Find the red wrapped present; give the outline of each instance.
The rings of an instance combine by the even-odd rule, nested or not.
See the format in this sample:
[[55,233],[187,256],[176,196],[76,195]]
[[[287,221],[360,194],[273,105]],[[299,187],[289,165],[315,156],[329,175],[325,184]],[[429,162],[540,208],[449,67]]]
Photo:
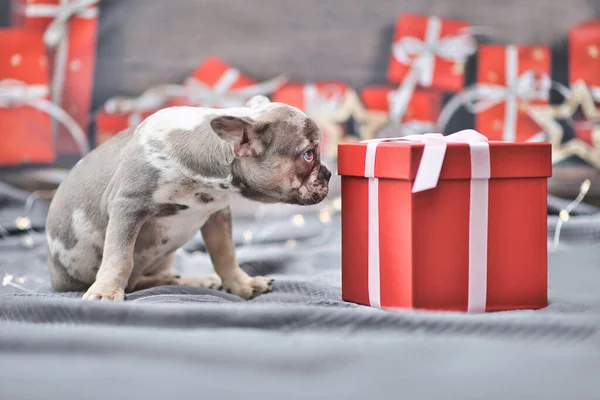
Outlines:
[[435,130],[437,118],[440,112],[442,97],[440,92],[426,89],[416,90],[410,99],[408,105],[400,118],[397,106],[398,90],[385,86],[379,86],[375,87],[369,87],[362,89],[360,93],[362,102],[368,110],[388,112],[390,123],[377,133],[377,137],[406,136],[406,135],[432,132]]
[[273,92],[284,83],[285,78],[281,76],[268,81],[258,83],[217,57],[212,56],[205,59],[200,65],[178,90],[173,89],[169,105],[187,105],[218,108],[243,106],[252,97],[256,95],[267,95]]
[[475,120],[475,129],[487,136],[490,140],[519,141],[545,141],[545,135],[541,134],[541,128],[520,104],[542,105],[548,102],[549,94],[552,84],[550,76],[551,72],[551,51],[547,46],[482,45],[479,49],[477,83],[475,90],[465,95],[476,100],[477,104],[473,106],[476,113]]
[[463,21],[443,19],[433,16],[426,16],[410,14],[402,14],[397,17],[392,49],[388,70],[388,78],[390,82],[404,83],[408,80],[415,81],[424,87],[430,87],[446,91],[457,91],[462,88],[464,80],[464,68],[467,57],[475,52],[476,46],[474,39],[469,35],[469,24]]
[[49,91],[45,52],[41,34],[21,29],[1,29],[0,35],[0,101],[0,165],[17,165],[25,163],[52,163],[55,158],[51,120],[49,114],[35,107],[44,99],[48,99]]
[[339,145],[338,170],[342,178],[342,296],[344,300],[375,307],[479,312],[518,309],[535,309],[547,306],[547,178],[552,174],[550,143],[524,143],[488,142],[486,137],[473,130],[466,130],[452,135],[430,134]]
[[596,102],[600,102],[600,18],[595,19],[573,27],[569,31],[569,81],[572,86],[579,80],[583,80],[589,87]]
[[273,94],[272,100],[290,105],[303,111],[318,124],[322,132],[322,153],[330,158],[335,158],[337,151],[337,145],[344,135],[344,128],[342,124],[348,119],[351,113],[352,97],[352,91],[344,82],[316,82],[312,83],[286,83]]
[[[13,0],[13,24],[44,33],[44,38],[48,51],[50,73],[52,78],[51,98],[54,103],[61,106],[78,124],[86,132],[89,123],[94,74],[97,31],[97,0]],[[65,126],[55,125],[58,131],[57,148],[58,153],[73,154],[85,151],[71,136]]]

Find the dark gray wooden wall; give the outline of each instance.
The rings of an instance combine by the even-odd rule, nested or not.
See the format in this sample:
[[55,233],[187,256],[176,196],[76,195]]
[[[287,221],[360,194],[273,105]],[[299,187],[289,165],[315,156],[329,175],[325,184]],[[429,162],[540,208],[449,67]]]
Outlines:
[[[600,14],[600,0],[314,0],[101,0],[94,108],[99,108],[108,97],[119,94],[135,95],[154,84],[182,81],[205,56],[213,54],[221,57],[257,79],[266,79],[284,71],[296,80],[341,79],[356,87],[374,83],[384,83],[394,19],[399,12],[433,14],[443,17],[464,19],[475,25],[487,26],[495,31],[499,41],[552,45],[560,65],[566,55],[566,38],[568,27]],[[0,22],[6,22],[9,0],[0,0]],[[556,70],[559,80],[566,76],[566,70]]]

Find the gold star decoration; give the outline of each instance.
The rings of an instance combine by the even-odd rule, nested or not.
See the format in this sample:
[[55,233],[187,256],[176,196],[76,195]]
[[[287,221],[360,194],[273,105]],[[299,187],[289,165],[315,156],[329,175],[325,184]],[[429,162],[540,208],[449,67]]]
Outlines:
[[[569,95],[561,105],[545,105],[541,106],[523,105],[537,124],[542,127],[552,145],[552,155],[553,163],[557,163],[572,156],[576,156],[600,169],[600,110],[597,108],[591,93],[585,82],[580,80],[573,84]],[[578,135],[575,129],[574,118],[580,112],[591,127],[590,140],[582,140]]]
[[587,50],[588,55],[592,58],[598,58],[599,54],[600,56],[600,51],[597,45],[590,45]]

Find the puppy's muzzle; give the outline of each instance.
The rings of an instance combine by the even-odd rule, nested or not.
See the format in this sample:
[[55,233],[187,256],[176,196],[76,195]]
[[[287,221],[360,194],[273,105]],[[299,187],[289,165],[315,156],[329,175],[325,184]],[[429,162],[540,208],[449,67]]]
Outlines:
[[329,181],[331,177],[331,173],[327,167],[323,164],[321,164],[317,177],[319,181],[329,182]]

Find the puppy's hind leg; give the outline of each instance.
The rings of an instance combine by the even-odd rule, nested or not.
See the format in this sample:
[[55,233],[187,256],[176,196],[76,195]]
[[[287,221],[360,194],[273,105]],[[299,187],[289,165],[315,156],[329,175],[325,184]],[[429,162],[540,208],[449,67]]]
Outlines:
[[235,248],[232,238],[232,224],[230,208],[228,207],[212,214],[201,229],[206,248],[211,258],[216,272],[222,280],[224,290],[231,293],[246,299],[250,299],[273,290],[274,280],[264,277],[251,277],[244,272],[239,266],[236,259]]
[[174,252],[167,256],[152,270],[156,271],[149,275],[139,277],[128,286],[128,291],[136,291],[161,286],[166,286],[179,285],[196,287],[214,289],[219,289],[222,287],[221,280],[216,274],[198,277],[183,277],[173,274],[172,270],[176,257],[176,253]]

